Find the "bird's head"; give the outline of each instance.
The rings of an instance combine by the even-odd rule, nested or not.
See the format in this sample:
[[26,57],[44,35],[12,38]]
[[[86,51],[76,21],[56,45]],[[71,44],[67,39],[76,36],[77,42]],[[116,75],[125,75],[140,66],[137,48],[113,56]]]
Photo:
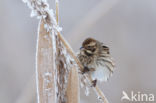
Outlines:
[[95,39],[91,38],[86,38],[88,39],[84,40],[83,44],[82,42],[82,47],[79,49],[82,51],[88,56],[91,56],[97,53],[98,51],[97,45],[98,47],[97,42]]

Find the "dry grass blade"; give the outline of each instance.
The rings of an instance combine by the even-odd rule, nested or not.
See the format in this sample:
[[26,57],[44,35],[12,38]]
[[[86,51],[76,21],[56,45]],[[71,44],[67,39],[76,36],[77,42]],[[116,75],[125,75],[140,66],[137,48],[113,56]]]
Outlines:
[[37,86],[38,88],[37,87],[38,94],[37,92],[38,99],[38,103],[56,103],[55,98],[56,98],[55,83],[55,67],[54,58],[53,52],[52,39],[49,32],[44,28],[44,24],[43,19],[40,24],[38,38],[38,40],[37,45],[38,43],[37,50],[37,56],[36,60],[37,60],[36,66],[37,64],[36,71]]
[[67,94],[67,103],[79,103],[79,99],[80,95],[79,90],[79,83],[78,72],[76,68],[74,67],[70,70],[68,79]]

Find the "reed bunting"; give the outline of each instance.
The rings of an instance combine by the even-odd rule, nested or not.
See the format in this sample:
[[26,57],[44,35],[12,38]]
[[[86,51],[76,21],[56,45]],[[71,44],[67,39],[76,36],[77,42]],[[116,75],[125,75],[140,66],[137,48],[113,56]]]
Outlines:
[[96,40],[92,38],[88,38],[82,43],[82,47],[81,47],[77,57],[78,57],[79,60],[84,67],[83,72],[84,73],[88,73],[90,74],[93,81],[92,81],[94,88],[96,85],[97,81],[107,81],[108,79],[112,74],[114,70],[115,65],[111,56],[110,57],[109,47],[106,46],[102,43],[97,40]]

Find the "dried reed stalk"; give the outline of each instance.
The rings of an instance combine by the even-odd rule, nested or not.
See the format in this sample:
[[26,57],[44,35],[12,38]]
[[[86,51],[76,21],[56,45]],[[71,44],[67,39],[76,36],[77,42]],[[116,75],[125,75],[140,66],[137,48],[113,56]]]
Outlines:
[[[57,33],[58,31],[59,33],[57,26],[58,22],[58,18],[57,21],[57,25],[54,18],[55,17],[50,17],[53,15],[49,14],[48,15],[49,11],[50,10],[44,9],[48,11],[40,11],[40,2],[37,6],[40,13],[38,14],[46,13],[46,17],[44,18],[42,15],[41,18],[42,18],[39,30],[37,57],[37,70],[36,75],[37,73],[37,78],[38,94],[37,92],[38,98],[38,103],[72,103],[73,99],[69,99],[70,96],[73,96],[74,98],[75,103],[78,103],[79,101],[79,82],[77,78],[78,78],[78,72],[72,72],[74,71],[70,68],[73,68],[74,64],[68,53],[65,48],[61,40],[58,38]],[[68,82],[68,77],[70,69],[72,70]],[[72,90],[76,90],[76,92],[70,91]],[[45,29],[45,25],[51,27],[46,27]],[[70,87],[73,87],[69,89],[66,89]],[[75,67],[74,69],[76,71],[77,71]],[[41,6],[41,8],[43,4],[44,5],[43,3]]]
[[36,69],[37,89],[38,103],[56,103],[56,99],[55,82],[55,68],[54,59],[55,57],[53,51],[52,39],[49,31],[48,33],[47,31],[44,27],[44,22],[42,19],[39,25],[40,26],[39,29],[38,40],[37,45],[38,43],[37,50],[37,55],[36,62],[37,60],[36,67],[37,65]]
[[67,103],[79,103],[80,92],[79,94],[80,91],[79,88],[79,83],[78,72],[76,68],[77,67],[74,67],[70,70],[68,79],[67,94]]
[[[44,27],[44,22],[42,19],[41,22],[39,30],[38,42],[37,59],[37,73],[36,71],[37,76],[37,80],[38,92],[37,91],[38,99],[38,103],[79,103],[79,97],[80,99],[79,92],[79,84],[77,68],[76,69],[75,65],[69,55],[60,39],[56,35],[46,31],[46,30]],[[56,41],[56,45],[55,43]]]
[[[72,103],[72,102],[72,101],[74,100],[69,98],[73,97],[75,102],[73,102],[73,103],[78,103],[79,101],[80,96],[79,93],[79,85],[78,74],[77,70],[78,70],[76,65],[72,58],[66,49],[66,48],[58,36],[59,35],[55,35],[56,39],[56,46],[57,50],[56,51],[56,58],[57,74],[57,81],[56,79],[57,83],[58,93],[57,92],[58,103]],[[74,91],[76,92],[73,92]]]

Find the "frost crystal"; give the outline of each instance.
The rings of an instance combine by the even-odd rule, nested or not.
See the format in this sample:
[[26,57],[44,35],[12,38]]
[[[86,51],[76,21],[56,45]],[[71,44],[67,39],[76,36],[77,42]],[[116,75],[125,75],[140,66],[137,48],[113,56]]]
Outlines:
[[52,76],[52,73],[47,72],[46,71],[45,76]]
[[89,96],[89,92],[90,94],[89,90],[90,88],[86,86],[85,89],[85,95],[88,96]]
[[55,18],[53,9],[50,9],[49,7],[49,3],[48,5],[47,0],[23,0],[23,2],[27,4],[30,9],[32,10],[30,15],[31,17],[35,17],[36,16],[39,20],[40,18],[44,19],[45,24],[47,24],[47,26],[45,26],[47,30],[48,31],[52,29],[53,28],[58,32],[60,32],[62,29],[58,26]]
[[37,15],[37,11],[33,10],[32,9],[30,16],[31,17],[33,17]]

